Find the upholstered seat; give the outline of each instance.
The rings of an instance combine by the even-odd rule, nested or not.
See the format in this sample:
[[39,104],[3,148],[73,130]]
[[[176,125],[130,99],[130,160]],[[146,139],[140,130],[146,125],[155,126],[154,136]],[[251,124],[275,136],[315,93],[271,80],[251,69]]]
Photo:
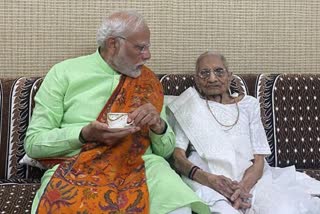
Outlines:
[[[306,173],[320,181],[320,117],[319,113],[320,107],[320,74],[260,74],[244,74],[242,75],[234,75],[231,85],[231,91],[257,96],[260,103],[261,116],[272,152],[272,154],[268,159],[270,165],[282,167],[291,165],[295,165],[298,170]],[[27,77],[12,79],[0,79],[0,102],[1,106],[0,117],[1,126],[0,131],[1,135],[0,142],[0,213],[29,213],[34,195],[40,184],[40,179],[44,171],[37,168],[25,165],[20,163],[25,154],[23,145],[26,132],[34,105],[33,98],[42,81],[42,77],[27,78]],[[163,74],[158,76],[163,86],[165,95],[178,96],[189,87],[195,85],[193,74]]]

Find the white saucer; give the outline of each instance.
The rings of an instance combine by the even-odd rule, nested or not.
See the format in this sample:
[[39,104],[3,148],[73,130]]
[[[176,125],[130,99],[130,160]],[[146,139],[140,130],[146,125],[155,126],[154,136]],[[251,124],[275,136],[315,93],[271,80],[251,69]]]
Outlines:
[[109,126],[109,130],[111,130],[115,132],[122,131],[135,127],[136,126],[130,125],[128,126],[127,126],[119,128],[110,128]]

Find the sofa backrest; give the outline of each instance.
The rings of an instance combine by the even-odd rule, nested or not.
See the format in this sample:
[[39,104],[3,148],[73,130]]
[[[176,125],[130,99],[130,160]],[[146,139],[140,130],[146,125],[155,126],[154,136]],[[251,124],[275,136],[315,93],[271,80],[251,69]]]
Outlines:
[[272,154],[269,158],[269,163],[273,166],[285,167],[286,166],[294,165],[299,169],[320,169],[320,92],[320,74],[261,74],[257,80],[256,89],[261,108],[261,114],[265,129],[272,152]]
[[23,144],[27,128],[31,115],[34,103],[33,98],[43,79],[38,77],[32,78],[21,77],[16,79],[2,79],[1,82],[1,128],[0,149],[1,153],[0,160],[1,161],[0,168],[0,178],[9,179],[16,179],[37,178],[43,173],[37,168],[19,164],[20,159],[21,160],[25,153]]
[[[14,79],[2,79],[0,83],[1,94],[0,98],[1,106],[1,134],[0,149],[1,153],[0,160],[0,179],[29,179],[40,178],[43,173],[43,171],[37,168],[20,164],[18,163],[23,157],[25,153],[24,148],[24,140],[34,104],[33,99],[43,79],[42,77],[34,77],[30,78],[24,77]],[[187,88],[194,85],[193,75],[183,74],[171,74],[167,75],[158,75],[163,85],[165,95],[179,95]],[[239,76],[235,75],[232,84],[232,91],[248,94],[248,87],[243,79]]]
[[[231,85],[232,91],[242,92],[257,97],[260,103],[261,116],[272,152],[272,155],[267,159],[271,166],[284,166],[295,165],[299,169],[320,169],[320,124],[319,119],[320,99],[317,95],[320,90],[320,74],[305,74],[301,75],[295,74],[263,74],[259,75],[253,74],[245,74],[241,75],[235,75]],[[19,164],[19,162],[25,154],[23,146],[26,131],[30,120],[33,107],[33,98],[42,81],[41,77],[28,78],[24,77],[15,79],[0,79],[0,102],[1,106],[0,117],[1,128],[0,129],[1,136],[0,141],[0,179],[29,179],[40,178],[44,172],[36,168]],[[189,87],[194,85],[193,75],[188,74],[169,74],[165,75],[158,75],[163,86],[165,95],[171,95],[178,96]]]
[[[178,96],[189,87],[195,87],[194,75],[188,74],[166,74],[168,75],[161,76],[160,81],[162,83],[165,95],[169,95]],[[233,75],[233,78],[231,82],[231,92],[234,93],[232,92],[242,93],[247,95],[250,94],[247,83],[246,82],[240,75]]]

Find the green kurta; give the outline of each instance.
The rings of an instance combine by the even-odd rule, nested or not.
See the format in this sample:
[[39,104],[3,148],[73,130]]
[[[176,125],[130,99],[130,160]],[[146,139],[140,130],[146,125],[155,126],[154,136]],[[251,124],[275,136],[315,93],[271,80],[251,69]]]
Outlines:
[[[97,50],[95,53],[90,55],[67,60],[55,65],[49,72],[36,95],[35,100],[36,104],[33,112],[32,119],[28,128],[25,146],[26,153],[31,157],[36,158],[40,158],[60,156],[72,156],[79,153],[82,145],[79,141],[79,133],[84,126],[95,120],[114,90],[118,84],[121,76],[111,68],[101,57]],[[172,129],[168,126],[166,133],[162,135],[157,135],[150,131],[150,136],[152,143],[143,157],[145,163],[147,183],[149,191],[151,214],[163,214],[181,207],[191,204],[193,210],[202,214],[209,213],[208,209],[194,193],[182,182],[180,178],[170,167],[163,157],[169,157],[174,149],[175,137]],[[42,179],[42,184],[33,202],[32,213],[35,213],[39,200],[46,186],[57,167],[47,170]],[[165,118],[165,114],[163,110],[160,117]]]

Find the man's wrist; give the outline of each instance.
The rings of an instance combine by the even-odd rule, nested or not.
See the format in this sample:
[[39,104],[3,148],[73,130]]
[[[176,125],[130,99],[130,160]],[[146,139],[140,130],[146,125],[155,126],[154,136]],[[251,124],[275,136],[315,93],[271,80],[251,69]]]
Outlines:
[[152,131],[156,134],[158,135],[162,135],[166,133],[167,129],[167,124],[164,120],[160,118],[160,121],[159,130],[150,128],[152,129],[150,130]]
[[83,136],[82,130],[81,129],[79,136],[79,141],[83,144],[87,143],[86,142],[86,140]]

